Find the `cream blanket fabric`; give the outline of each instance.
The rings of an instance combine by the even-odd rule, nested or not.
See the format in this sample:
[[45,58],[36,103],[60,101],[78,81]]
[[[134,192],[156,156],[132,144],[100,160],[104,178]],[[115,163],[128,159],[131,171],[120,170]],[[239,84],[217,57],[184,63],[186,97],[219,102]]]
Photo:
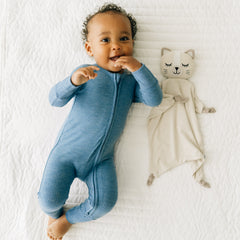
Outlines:
[[[148,124],[148,129],[150,149],[150,173],[157,177],[158,177],[163,173],[186,162],[192,162],[193,174],[196,180],[206,186],[208,185],[203,179],[204,179],[202,168],[203,163],[205,159],[203,147],[203,141],[196,113],[202,113],[204,109],[204,105],[197,96],[192,82],[184,79],[176,79],[170,78],[162,82],[162,88],[164,96],[162,103],[158,107],[154,107],[150,113]],[[180,101],[179,102],[174,99],[174,96],[179,96],[188,100],[185,103]]]

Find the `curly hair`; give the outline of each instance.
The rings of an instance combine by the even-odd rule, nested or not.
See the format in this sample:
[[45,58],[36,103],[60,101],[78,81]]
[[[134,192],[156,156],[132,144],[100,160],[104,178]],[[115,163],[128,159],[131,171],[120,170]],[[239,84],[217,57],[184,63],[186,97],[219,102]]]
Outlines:
[[92,18],[98,14],[102,13],[111,12],[122,15],[128,18],[130,22],[131,28],[132,37],[134,40],[136,35],[137,29],[137,24],[136,20],[133,16],[132,14],[127,13],[124,9],[117,5],[115,4],[109,3],[104,5],[98,9],[98,11],[93,14],[88,15],[86,19],[83,23],[82,36],[83,42],[87,41],[88,33],[88,24]]

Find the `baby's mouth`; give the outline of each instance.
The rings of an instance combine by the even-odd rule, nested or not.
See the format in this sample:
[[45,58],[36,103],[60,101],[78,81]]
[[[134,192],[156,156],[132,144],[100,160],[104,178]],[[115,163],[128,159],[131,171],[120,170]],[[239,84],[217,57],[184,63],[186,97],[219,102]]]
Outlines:
[[110,57],[110,60],[115,62],[116,61],[121,57],[120,55],[118,56]]

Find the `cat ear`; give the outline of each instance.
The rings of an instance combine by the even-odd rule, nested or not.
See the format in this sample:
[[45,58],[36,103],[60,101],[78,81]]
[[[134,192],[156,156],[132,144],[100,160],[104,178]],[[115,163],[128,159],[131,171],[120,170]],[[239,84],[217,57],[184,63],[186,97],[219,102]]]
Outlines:
[[161,51],[161,56],[165,55],[164,54],[164,51],[168,51],[171,52],[172,50],[168,48],[162,48]]
[[192,49],[190,49],[185,52],[185,53],[192,57],[193,60],[195,57],[195,51]]

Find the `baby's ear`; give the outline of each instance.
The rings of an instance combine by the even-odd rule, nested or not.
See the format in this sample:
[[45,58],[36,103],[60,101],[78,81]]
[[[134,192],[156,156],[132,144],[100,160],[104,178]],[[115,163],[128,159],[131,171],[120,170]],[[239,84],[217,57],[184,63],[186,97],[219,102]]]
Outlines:
[[168,48],[162,48],[161,51],[161,56],[165,55],[164,54],[164,50],[165,51],[171,52],[172,50]]
[[193,60],[195,57],[195,51],[192,49],[190,49],[185,52],[185,53],[192,57]]
[[85,48],[87,52],[87,53],[89,56],[93,56],[93,54],[92,47],[90,42],[86,41],[85,44]]

